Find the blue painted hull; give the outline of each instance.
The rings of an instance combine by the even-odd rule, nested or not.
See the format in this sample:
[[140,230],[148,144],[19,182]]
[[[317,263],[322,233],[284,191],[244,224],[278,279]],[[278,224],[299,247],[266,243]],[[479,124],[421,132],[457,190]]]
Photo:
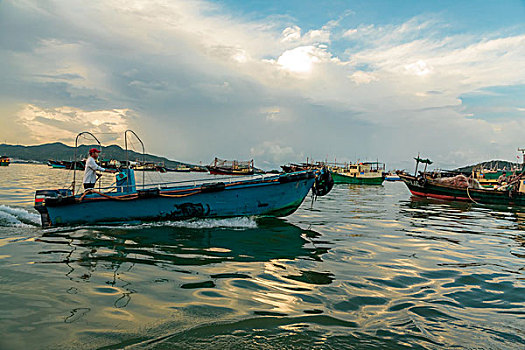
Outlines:
[[[183,186],[163,188],[152,195],[137,196],[137,192],[110,194],[116,198],[109,198],[96,194],[90,194],[80,200],[80,196],[71,197],[64,204],[59,201],[51,202],[37,209],[42,213],[43,225],[47,227],[76,225],[81,224],[95,224],[137,221],[179,220],[193,218],[203,218],[249,216],[268,216],[281,217],[289,215],[295,211],[303,201],[314,184],[315,179],[313,172],[304,172],[298,176],[286,177],[282,175],[267,177],[263,180],[249,180],[223,184],[221,188],[202,190],[203,186]],[[132,199],[122,199],[127,197]]]

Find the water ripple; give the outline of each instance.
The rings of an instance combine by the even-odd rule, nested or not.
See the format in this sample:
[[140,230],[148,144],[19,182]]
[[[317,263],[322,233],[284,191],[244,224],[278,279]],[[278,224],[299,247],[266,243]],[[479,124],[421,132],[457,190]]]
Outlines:
[[[1,348],[204,348],[378,348],[524,348],[525,300],[525,213],[514,208],[498,208],[411,198],[403,183],[372,187],[337,185],[329,196],[317,199],[313,208],[309,197],[296,213],[285,220],[255,218],[202,220],[127,225],[74,227],[48,230],[38,229],[38,215],[27,205],[16,203],[12,193],[6,194],[0,208],[0,330],[4,336],[0,342]],[[20,188],[33,186],[26,179],[20,182]]]

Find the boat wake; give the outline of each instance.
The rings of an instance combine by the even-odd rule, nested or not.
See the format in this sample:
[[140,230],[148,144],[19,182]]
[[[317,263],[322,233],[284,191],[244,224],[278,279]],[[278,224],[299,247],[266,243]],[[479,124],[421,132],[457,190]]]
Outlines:
[[40,215],[21,208],[17,208],[4,205],[0,205],[0,227],[17,227],[40,226],[41,224]]
[[180,221],[173,221],[161,222],[148,225],[151,226],[165,226],[185,228],[196,229],[226,228],[229,229],[252,229],[257,228],[257,224],[254,218],[250,217],[235,217],[237,218],[214,219],[203,219]]
[[168,221],[141,223],[130,223],[110,225],[86,225],[45,229],[45,232],[58,232],[82,229],[101,229],[138,230],[148,228],[163,227],[167,227],[191,229],[197,230],[202,229],[222,229],[239,230],[254,229],[258,227],[254,217],[236,217],[232,218],[216,219],[212,218],[177,221]]

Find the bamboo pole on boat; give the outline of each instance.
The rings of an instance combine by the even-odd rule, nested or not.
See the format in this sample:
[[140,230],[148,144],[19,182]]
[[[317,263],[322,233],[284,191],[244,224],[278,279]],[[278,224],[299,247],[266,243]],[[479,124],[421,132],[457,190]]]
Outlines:
[[416,161],[415,175],[417,178],[417,172],[420,158],[420,154],[418,151],[418,155]]

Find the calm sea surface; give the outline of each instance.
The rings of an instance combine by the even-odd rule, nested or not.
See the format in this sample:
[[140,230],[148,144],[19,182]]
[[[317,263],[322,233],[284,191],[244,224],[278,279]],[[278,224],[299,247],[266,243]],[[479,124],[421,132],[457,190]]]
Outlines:
[[[0,167],[0,349],[68,349],[121,348],[190,349],[195,348],[268,349],[420,348],[525,349],[525,211],[412,199],[403,183],[386,183],[382,186],[337,185],[330,194],[312,204],[310,195],[296,213],[285,219],[247,219],[205,220],[110,227],[83,227],[55,230],[41,230],[39,217],[31,207],[35,188],[58,188],[71,181],[69,170],[50,169],[46,166],[13,164],[9,167]],[[185,179],[196,175],[171,173],[162,179]],[[149,173],[146,180],[157,181],[161,175]]]

